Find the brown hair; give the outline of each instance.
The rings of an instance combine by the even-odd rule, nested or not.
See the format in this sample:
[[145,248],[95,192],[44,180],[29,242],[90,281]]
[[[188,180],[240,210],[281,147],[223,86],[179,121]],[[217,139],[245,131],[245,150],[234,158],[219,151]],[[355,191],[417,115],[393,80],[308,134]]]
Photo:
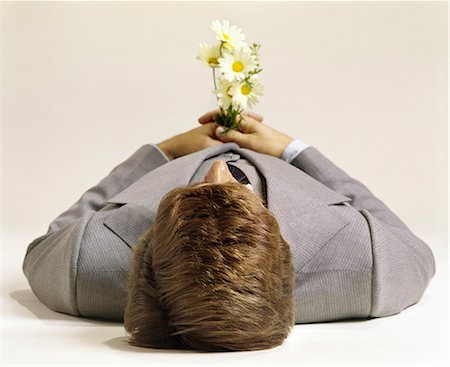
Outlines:
[[281,235],[278,223],[273,215],[263,204],[259,197],[241,184],[233,182],[217,184],[198,183],[174,189],[166,194],[161,200],[155,222],[140,238],[134,249],[134,262],[128,285],[128,301],[124,318],[126,330],[131,334],[129,343],[137,346],[159,348],[188,348],[212,351],[235,350],[255,350],[271,348],[281,344],[288,335],[295,322],[293,293],[294,273],[289,246]]

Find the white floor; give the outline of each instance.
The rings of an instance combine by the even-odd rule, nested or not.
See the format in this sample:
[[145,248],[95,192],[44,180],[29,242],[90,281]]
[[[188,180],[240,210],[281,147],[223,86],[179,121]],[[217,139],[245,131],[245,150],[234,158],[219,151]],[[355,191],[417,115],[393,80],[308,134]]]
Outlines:
[[363,321],[342,322],[302,325],[297,325],[284,344],[274,349],[254,352],[204,353],[188,351],[174,351],[143,349],[127,346],[124,329],[121,324],[87,320],[55,313],[41,304],[30,290],[21,271],[21,263],[29,236],[4,234],[2,250],[2,365],[52,365],[56,366],[73,365],[106,365],[191,366],[224,366],[349,365],[365,366],[370,365],[405,365],[448,366],[448,262],[446,236],[420,236],[432,246],[437,262],[437,273],[420,303],[393,317]]

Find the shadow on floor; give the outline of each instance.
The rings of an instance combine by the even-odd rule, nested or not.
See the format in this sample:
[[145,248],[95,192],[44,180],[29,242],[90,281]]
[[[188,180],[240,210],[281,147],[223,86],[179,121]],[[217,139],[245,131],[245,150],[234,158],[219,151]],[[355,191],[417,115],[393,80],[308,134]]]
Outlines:
[[[162,349],[138,347],[127,344],[127,337],[115,337],[103,343],[115,350],[126,352],[149,354],[159,354],[163,355],[168,353],[173,354],[190,355],[194,354],[199,355],[207,355],[209,359],[201,360],[196,360],[196,364],[205,364],[209,365],[213,364],[214,360],[217,359],[217,362],[223,362],[224,358],[231,365],[235,365],[237,361],[242,362],[249,358],[252,359],[259,355],[263,355],[268,353],[272,353],[275,348],[266,350],[244,351],[211,351],[187,349]],[[282,345],[276,348],[282,349],[286,346]],[[203,361],[206,363],[199,363]]]
[[[64,324],[66,326],[83,326],[90,327],[94,326],[111,327],[122,327],[122,323],[84,318],[78,317],[56,312],[50,309],[39,300],[29,288],[10,292],[8,295],[26,310],[20,310],[20,316],[25,318],[34,319],[38,319],[51,326]],[[139,348],[128,344],[126,336],[112,338],[103,342],[104,344],[112,349],[136,353],[165,353],[169,352],[174,353],[192,353],[192,351],[186,350],[159,349]]]
[[127,343],[128,338],[124,336],[125,337],[118,337],[107,340],[104,344],[115,350],[130,352],[137,353],[135,352],[148,354],[151,353],[162,353],[183,354],[188,354],[197,353],[199,352],[194,350],[172,349],[166,349],[146,348],[133,346]]
[[[25,312],[20,316],[39,319],[43,321],[65,321],[75,323],[79,326],[84,324],[88,326],[96,325],[109,326],[120,326],[121,322],[104,321],[78,317],[56,312],[50,309],[40,302],[30,289],[25,289],[14,291],[8,295],[31,313]],[[32,313],[35,317],[31,317]]]

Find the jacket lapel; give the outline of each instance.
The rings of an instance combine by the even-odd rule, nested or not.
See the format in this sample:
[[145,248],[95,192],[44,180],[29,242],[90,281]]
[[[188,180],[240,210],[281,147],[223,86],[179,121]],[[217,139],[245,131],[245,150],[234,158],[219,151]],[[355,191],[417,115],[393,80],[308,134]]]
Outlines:
[[278,158],[264,154],[258,153],[248,149],[238,147],[237,152],[253,164],[261,173],[266,182],[268,209],[275,213],[280,209],[284,211],[288,208],[295,208],[295,216],[304,213],[320,205],[328,205],[351,201],[351,199],[330,189],[307,174],[298,168]]
[[261,173],[267,189],[267,195],[268,209],[276,212],[278,208],[292,207],[296,209],[296,214],[305,212],[320,204],[328,205],[350,201],[351,199],[332,190],[314,179],[298,168],[278,158],[255,152],[249,149],[241,148],[235,143],[228,143],[208,148],[186,156],[181,157],[167,163],[148,173],[124,190],[106,202],[111,203],[117,203],[121,204],[134,203],[155,208],[166,193],[175,188],[189,184],[193,175],[205,159],[230,151],[235,151],[254,165]]
[[109,203],[127,204],[132,203],[148,206],[154,209],[158,207],[160,201],[165,194],[175,188],[189,184],[192,177],[204,160],[216,155],[232,150],[240,148],[236,143],[227,143],[208,148],[173,160],[162,165],[146,174],[127,188],[107,201]]

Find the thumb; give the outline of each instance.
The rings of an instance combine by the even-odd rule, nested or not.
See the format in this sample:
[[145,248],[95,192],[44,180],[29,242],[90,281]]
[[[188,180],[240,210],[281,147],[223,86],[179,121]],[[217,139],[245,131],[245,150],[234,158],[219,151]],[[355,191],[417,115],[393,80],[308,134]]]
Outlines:
[[245,144],[246,139],[247,140],[245,135],[238,131],[233,129],[229,130],[224,134],[226,130],[223,126],[218,126],[215,131],[215,134],[217,138],[224,142],[234,142],[238,144],[238,145]]

